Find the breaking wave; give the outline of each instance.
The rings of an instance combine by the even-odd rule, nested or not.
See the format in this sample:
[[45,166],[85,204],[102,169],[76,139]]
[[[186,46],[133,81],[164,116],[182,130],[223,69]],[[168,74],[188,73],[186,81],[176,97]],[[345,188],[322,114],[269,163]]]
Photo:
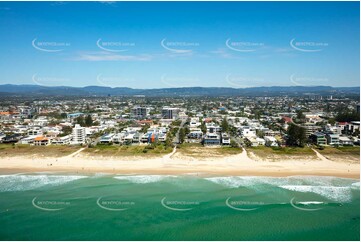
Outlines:
[[56,186],[87,177],[87,176],[63,175],[33,175],[15,174],[10,175],[0,175],[0,192],[15,191],[23,191],[30,190],[38,188],[49,185]]
[[207,180],[217,184],[232,188],[246,187],[247,188],[257,190],[263,189],[261,190],[269,189],[269,186],[280,188],[292,191],[306,193],[308,192],[317,194],[331,200],[339,202],[348,202],[352,200],[352,190],[354,189],[359,190],[359,182],[354,182],[357,180],[343,178],[331,177],[305,176],[295,176],[280,178],[270,177],[236,176],[234,177],[218,177],[204,178]]
[[325,186],[311,186],[303,185],[297,186],[289,185],[281,186],[281,188],[282,188],[293,191],[300,192],[309,192],[317,194],[327,198],[328,199],[339,202],[349,202],[352,200],[352,196],[351,187],[345,187]]
[[141,184],[152,183],[158,182],[171,177],[175,177],[177,176],[163,175],[133,175],[129,176],[116,176],[113,178],[120,180],[125,180],[130,182],[133,183]]

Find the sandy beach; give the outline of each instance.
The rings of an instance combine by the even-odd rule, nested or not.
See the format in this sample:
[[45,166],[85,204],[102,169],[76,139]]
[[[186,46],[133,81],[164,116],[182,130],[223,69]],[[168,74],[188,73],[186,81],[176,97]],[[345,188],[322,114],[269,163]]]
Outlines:
[[245,151],[240,154],[227,156],[220,158],[197,159],[182,155],[176,151],[162,157],[145,159],[144,157],[108,157],[94,156],[82,153],[80,150],[67,156],[55,158],[40,157],[35,155],[30,157],[21,156],[9,157],[2,157],[0,163],[0,172],[4,173],[19,172],[64,172],[87,173],[99,172],[123,174],[181,174],[210,175],[218,176],[219,175],[230,176],[234,175],[251,176],[274,176],[278,177],[298,175],[333,176],[359,179],[360,173],[360,163],[333,161],[326,158],[318,153],[316,159],[308,159],[307,156],[304,160],[294,159],[286,159],[274,162],[251,159]]

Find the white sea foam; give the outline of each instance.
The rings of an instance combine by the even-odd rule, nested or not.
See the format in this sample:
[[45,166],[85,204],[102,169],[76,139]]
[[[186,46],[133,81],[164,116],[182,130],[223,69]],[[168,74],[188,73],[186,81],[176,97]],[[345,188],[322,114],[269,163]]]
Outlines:
[[[264,177],[252,176],[234,176],[230,177],[215,177],[205,178],[206,180],[222,185],[226,186],[231,188],[246,187],[250,188],[259,185],[269,185],[276,186],[285,185],[289,183],[289,180],[286,178]],[[299,184],[303,184],[299,181],[295,180],[294,183]]]
[[42,187],[48,185],[56,186],[64,184],[69,182],[88,177],[86,176],[64,175],[31,175],[15,174],[10,175],[0,175],[0,192],[13,191],[21,191],[30,190]]
[[175,177],[177,176],[161,175],[132,175],[130,176],[116,176],[113,178],[120,180],[124,180],[128,181],[132,183],[144,184],[149,183],[153,183],[158,182],[170,177]]
[[360,182],[354,182],[356,183],[352,183],[351,186],[352,189],[360,190]]
[[338,202],[350,202],[352,198],[351,186],[347,187],[325,186],[320,186],[300,185],[283,185],[285,186],[280,186],[281,188],[293,191],[306,193],[309,192],[317,194],[327,198],[328,199]]
[[270,185],[274,186],[293,185],[299,185],[322,186],[350,186],[359,187],[359,182],[355,182],[355,180],[351,179],[340,178],[332,177],[304,176],[277,177],[269,177],[247,176],[233,176],[229,177],[213,177],[205,178],[206,180],[222,185],[233,188],[242,187],[248,187],[258,185]]
[[316,201],[305,201],[301,202],[297,202],[297,204],[309,205],[318,204],[324,204],[324,202]]
[[99,173],[95,173],[91,176],[88,178],[97,179],[95,178],[105,177],[110,175],[110,173],[106,173],[98,172]]
[[248,189],[259,190],[263,190],[267,189],[267,186],[271,186],[298,192],[309,192],[317,194],[337,202],[349,202],[352,198],[352,189],[359,189],[359,183],[352,179],[339,178],[333,177],[304,176],[293,176],[280,178],[270,177],[239,176],[235,176],[231,177],[216,177],[204,178],[207,180],[217,184],[232,188],[247,187]]

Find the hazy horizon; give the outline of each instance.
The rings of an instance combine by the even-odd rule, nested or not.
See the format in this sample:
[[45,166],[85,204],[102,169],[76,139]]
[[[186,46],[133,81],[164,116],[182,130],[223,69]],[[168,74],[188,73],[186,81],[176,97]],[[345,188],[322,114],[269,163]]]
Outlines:
[[281,86],[282,85],[262,86],[258,86],[240,87],[220,86],[188,86],[170,87],[166,87],[146,88],[140,88],[124,86],[111,86],[93,85],[77,86],[65,85],[49,86],[34,84],[28,83],[30,84],[17,84],[7,83],[1,84],[0,82],[0,86],[4,85],[23,86],[32,86],[51,87],[55,88],[58,87],[63,87],[80,88],[93,87],[120,88],[141,89],[157,89],[178,88],[228,88],[241,89],[254,88],[258,88],[283,87],[321,87],[342,88],[360,88],[360,85],[356,86],[337,86],[317,85],[311,85],[299,86],[293,85],[285,86],[287,85]]

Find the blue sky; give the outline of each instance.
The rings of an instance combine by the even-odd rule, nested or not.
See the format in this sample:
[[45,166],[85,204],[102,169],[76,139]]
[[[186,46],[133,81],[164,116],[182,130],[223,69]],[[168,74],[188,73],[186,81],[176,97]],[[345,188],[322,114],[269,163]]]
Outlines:
[[94,85],[115,87],[150,88],[183,87],[196,86],[215,87],[290,86],[299,85],[360,86],[360,61],[359,2],[180,2],[133,2],[129,3],[73,2],[58,3],[54,2],[0,2],[0,69],[1,75],[0,84],[37,84],[49,86],[83,86]]

